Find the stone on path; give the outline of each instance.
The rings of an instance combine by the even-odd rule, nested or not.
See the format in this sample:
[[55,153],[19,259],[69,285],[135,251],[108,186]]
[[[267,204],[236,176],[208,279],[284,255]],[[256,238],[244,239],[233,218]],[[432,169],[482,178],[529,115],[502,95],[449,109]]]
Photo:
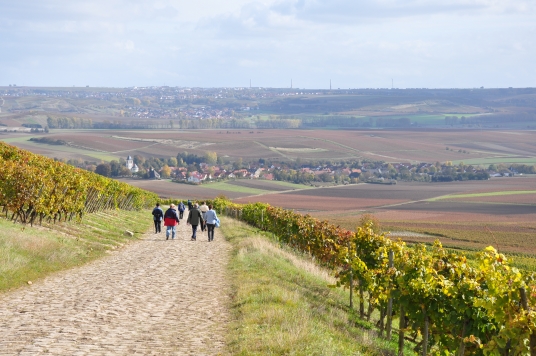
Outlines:
[[197,241],[190,241],[191,230],[183,220],[179,226],[176,240],[165,240],[165,230],[160,234],[148,234],[142,241],[133,243],[102,259],[81,267],[55,274],[41,281],[34,281],[33,285],[0,295],[0,355],[34,355],[38,354],[71,355],[214,355],[223,352],[225,332],[228,320],[229,289],[225,268],[230,250],[229,244],[224,241],[217,229],[214,242],[207,242],[206,233],[198,233]]

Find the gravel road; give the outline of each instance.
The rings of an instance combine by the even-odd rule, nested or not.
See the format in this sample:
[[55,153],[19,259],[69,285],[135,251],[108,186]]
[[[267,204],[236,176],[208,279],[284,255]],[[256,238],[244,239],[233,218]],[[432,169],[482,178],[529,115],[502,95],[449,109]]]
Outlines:
[[223,352],[225,332],[229,318],[228,308],[230,292],[225,270],[231,248],[216,228],[215,241],[208,243],[206,233],[198,235],[197,241],[190,241],[191,229],[183,220],[179,226],[177,239],[166,241],[164,231],[160,234],[147,234],[141,241],[130,244],[104,258],[81,267],[58,273],[20,289],[0,295],[0,355],[37,355],[42,354],[65,355],[216,355]]

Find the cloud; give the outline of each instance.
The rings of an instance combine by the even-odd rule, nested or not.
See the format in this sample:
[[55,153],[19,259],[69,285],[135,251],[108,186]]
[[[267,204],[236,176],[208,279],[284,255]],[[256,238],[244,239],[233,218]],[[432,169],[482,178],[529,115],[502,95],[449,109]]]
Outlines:
[[448,1],[430,0],[285,0],[274,5],[272,9],[282,14],[294,16],[299,19],[316,22],[329,22],[333,23],[342,22],[370,21],[376,19],[382,19],[425,16],[443,14],[462,14],[475,13],[484,11],[510,13],[526,11],[534,6],[529,2],[522,0],[503,1],[497,0],[452,0]]
[[292,77],[296,87],[326,87],[332,78],[335,87],[366,87],[385,86],[392,76],[401,87],[484,86],[525,86],[536,81],[532,63],[536,53],[534,42],[536,35],[535,10],[532,1],[518,0],[278,0],[199,0],[195,2],[183,0],[72,0],[14,1],[0,0],[0,45],[2,49],[0,85],[8,83],[50,85],[107,85],[111,86],[152,85],[219,86],[248,85],[250,79],[258,86],[288,86]]

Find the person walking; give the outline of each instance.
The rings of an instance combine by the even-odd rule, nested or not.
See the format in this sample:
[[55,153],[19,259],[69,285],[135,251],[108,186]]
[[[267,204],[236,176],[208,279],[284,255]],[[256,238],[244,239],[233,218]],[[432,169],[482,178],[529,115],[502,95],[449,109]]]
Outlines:
[[189,198],[188,202],[187,200],[188,210],[191,210],[193,207],[192,202]]
[[183,215],[185,210],[185,206],[183,202],[181,200],[178,205],[179,215],[179,219],[183,219]]
[[210,204],[208,206],[208,210],[205,214],[205,221],[208,233],[208,241],[210,242],[214,240],[214,231],[216,223],[219,219],[218,218],[215,210],[213,210],[213,206]]
[[173,238],[174,240],[176,233],[176,228],[178,224],[179,226],[180,220],[178,214],[176,210],[176,206],[173,204],[171,204],[169,209],[167,209],[164,215],[164,224],[166,227],[166,240],[168,240],[171,233],[172,240]]
[[164,215],[164,211],[160,208],[160,204],[156,202],[156,205],[152,212],[155,228],[155,234],[161,233],[161,223],[163,219]]
[[191,240],[194,241],[196,240],[196,236],[197,228],[200,223],[203,223],[203,218],[201,213],[198,208],[198,204],[194,204],[192,209],[189,212],[187,220],[187,224],[192,226],[192,235]]
[[206,217],[205,215],[209,208],[204,201],[199,208],[200,212],[201,211],[203,219],[203,221],[201,225],[201,231],[205,231],[206,230],[206,226],[205,221],[206,223]]

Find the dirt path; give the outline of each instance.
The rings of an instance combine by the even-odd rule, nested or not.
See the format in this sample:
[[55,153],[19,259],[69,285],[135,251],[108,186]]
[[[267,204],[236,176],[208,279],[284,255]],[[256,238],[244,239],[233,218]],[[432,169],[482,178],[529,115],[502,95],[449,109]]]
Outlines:
[[148,235],[141,241],[128,246],[112,255],[82,267],[56,274],[32,285],[0,296],[0,355],[34,355],[38,354],[71,355],[216,355],[223,350],[225,329],[229,316],[227,308],[229,289],[225,274],[225,267],[230,248],[216,229],[214,242],[207,242],[206,233],[199,234],[196,242],[190,241],[191,229],[181,220],[177,239],[165,241],[165,233]]

